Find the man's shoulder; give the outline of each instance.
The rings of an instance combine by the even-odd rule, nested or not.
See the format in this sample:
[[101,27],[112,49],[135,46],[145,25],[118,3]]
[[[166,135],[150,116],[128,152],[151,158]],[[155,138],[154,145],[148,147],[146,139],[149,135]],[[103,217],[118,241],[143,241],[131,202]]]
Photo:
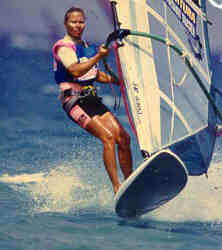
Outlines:
[[76,47],[73,41],[68,40],[64,38],[61,38],[63,39],[59,39],[58,42],[57,40],[53,46],[53,51],[56,53],[59,49],[63,47],[66,48],[70,48],[75,51],[76,49]]
[[69,45],[73,46],[76,44],[74,42],[69,40],[65,37],[64,38],[57,40],[54,45],[58,45],[56,46],[61,45],[59,46],[65,45],[63,46]]

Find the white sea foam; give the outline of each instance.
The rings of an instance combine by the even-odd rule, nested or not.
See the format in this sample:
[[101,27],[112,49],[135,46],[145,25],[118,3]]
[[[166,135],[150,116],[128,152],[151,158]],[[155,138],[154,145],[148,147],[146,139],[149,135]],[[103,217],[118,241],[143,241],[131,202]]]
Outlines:
[[[58,165],[46,173],[24,174],[11,176],[7,174],[0,176],[0,182],[6,183],[17,192],[21,192],[28,198],[30,206],[30,213],[55,212],[61,212],[65,213],[72,212],[77,213],[81,210],[93,208],[97,207],[99,210],[109,208],[113,197],[112,192],[109,188],[109,185],[104,184],[103,181],[97,182],[93,182],[95,177],[89,177],[90,172],[83,177],[80,177],[78,173],[78,168],[77,159],[74,164]],[[85,171],[93,171],[86,168]]]
[[20,184],[36,182],[40,183],[44,181],[44,173],[37,173],[35,174],[27,174],[15,175],[11,176],[7,174],[0,176],[0,182],[12,184]]
[[[102,211],[105,213],[114,213],[114,206],[112,189],[107,177],[105,171],[92,170],[92,166],[86,162],[86,168],[84,168],[84,175],[80,175],[80,162],[76,159],[71,163],[62,165],[58,165],[47,172],[36,173],[32,174],[8,175],[7,174],[0,176],[0,182],[6,183],[17,192],[21,192],[28,198],[30,206],[30,213],[55,212],[70,213],[77,213],[87,211],[92,208],[96,211]],[[181,222],[179,221],[221,221],[222,215],[221,205],[222,201],[222,167],[221,162],[213,162],[208,173],[208,180],[205,175],[198,177],[190,177],[187,185],[180,195],[159,209],[144,216],[144,218],[152,218],[156,220]]]

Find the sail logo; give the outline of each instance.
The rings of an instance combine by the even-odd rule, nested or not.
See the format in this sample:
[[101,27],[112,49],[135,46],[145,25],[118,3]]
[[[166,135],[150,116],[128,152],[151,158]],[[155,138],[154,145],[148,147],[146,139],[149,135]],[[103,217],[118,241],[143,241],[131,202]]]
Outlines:
[[199,35],[197,33],[197,14],[192,7],[188,4],[186,0],[165,0],[166,3],[169,7],[172,10],[188,32],[187,31],[188,38],[188,42],[190,46],[190,48],[194,55],[198,60],[202,60],[203,56],[202,55],[202,49],[203,47],[201,43]]
[[197,14],[192,7],[188,4],[186,0],[165,0],[165,1],[167,4],[175,14],[184,26],[194,38],[197,36],[196,28],[197,26]]
[[140,116],[143,116],[144,112],[143,111],[142,96],[141,96],[139,87],[137,83],[133,83],[132,86],[133,86],[134,94],[135,107],[137,120],[140,124],[141,122]]

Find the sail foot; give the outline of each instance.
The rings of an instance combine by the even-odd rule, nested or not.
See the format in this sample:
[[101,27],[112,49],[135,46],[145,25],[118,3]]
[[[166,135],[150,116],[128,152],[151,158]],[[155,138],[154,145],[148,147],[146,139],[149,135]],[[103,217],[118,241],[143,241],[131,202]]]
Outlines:
[[150,157],[151,156],[149,152],[145,150],[141,150],[142,157],[144,158],[144,161]]

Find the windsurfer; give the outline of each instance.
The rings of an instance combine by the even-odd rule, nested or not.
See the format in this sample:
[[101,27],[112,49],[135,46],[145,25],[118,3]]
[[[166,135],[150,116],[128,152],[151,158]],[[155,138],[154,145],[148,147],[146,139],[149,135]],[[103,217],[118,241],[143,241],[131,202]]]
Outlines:
[[93,46],[82,40],[82,35],[86,25],[85,20],[85,12],[80,8],[72,7],[65,13],[64,23],[66,30],[66,34],[64,38],[56,42],[53,48],[54,61],[55,81],[59,84],[60,94],[60,99],[64,109],[69,117],[76,123],[91,134],[102,141],[104,150],[103,153],[104,164],[113,186],[114,193],[117,192],[120,186],[120,182],[117,171],[116,148],[116,144],[118,147],[118,155],[120,167],[125,179],[132,173],[132,159],[130,147],[130,137],[118,120],[102,102],[100,97],[97,95],[95,87],[93,85],[94,81],[102,83],[118,83],[113,77],[101,71],[97,67],[97,63],[104,57],[108,55],[109,51],[102,44],[97,51]]

